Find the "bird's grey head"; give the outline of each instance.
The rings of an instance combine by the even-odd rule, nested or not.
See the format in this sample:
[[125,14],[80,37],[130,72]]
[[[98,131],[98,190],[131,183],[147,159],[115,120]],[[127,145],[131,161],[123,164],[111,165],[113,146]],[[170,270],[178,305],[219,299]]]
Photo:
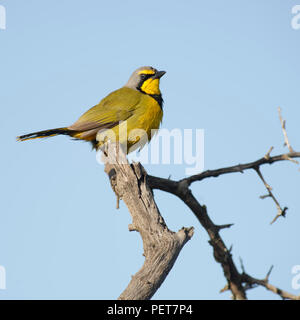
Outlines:
[[134,71],[125,86],[126,87],[131,88],[133,89],[142,91],[141,89],[144,83],[145,82],[149,79],[155,80],[156,79],[160,80],[159,79],[167,72],[163,71],[159,71],[154,68],[150,66],[143,66],[145,67],[141,67]]

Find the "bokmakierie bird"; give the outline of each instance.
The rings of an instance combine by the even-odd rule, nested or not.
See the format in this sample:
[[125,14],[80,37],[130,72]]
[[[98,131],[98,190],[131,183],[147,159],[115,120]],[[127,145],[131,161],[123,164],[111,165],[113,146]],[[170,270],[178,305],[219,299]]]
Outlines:
[[16,138],[20,141],[23,141],[38,138],[44,138],[59,135],[66,135],[78,140],[83,140],[91,142],[94,148],[98,149],[105,145],[108,140],[125,144],[128,153],[138,148],[142,148],[152,137],[152,133],[159,128],[163,115],[163,101],[159,86],[161,77],[167,72],[159,71],[152,67],[147,66],[139,68],[133,72],[127,83],[121,88],[109,94],[96,105],[87,111],[73,124],[67,127],[53,129],[41,131],[23,135]]

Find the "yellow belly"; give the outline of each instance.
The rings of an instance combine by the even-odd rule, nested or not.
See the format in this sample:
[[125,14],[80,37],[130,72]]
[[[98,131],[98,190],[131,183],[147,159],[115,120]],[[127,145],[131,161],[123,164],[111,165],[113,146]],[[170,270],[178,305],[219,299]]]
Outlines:
[[146,143],[150,141],[155,132],[159,127],[162,120],[163,113],[161,108],[155,99],[144,94],[142,99],[134,113],[130,118],[116,126],[111,129],[100,132],[97,135],[98,147],[101,147],[106,141],[110,141],[114,142],[116,141],[120,142],[123,146],[127,146],[127,153],[131,152],[138,148],[142,148]]

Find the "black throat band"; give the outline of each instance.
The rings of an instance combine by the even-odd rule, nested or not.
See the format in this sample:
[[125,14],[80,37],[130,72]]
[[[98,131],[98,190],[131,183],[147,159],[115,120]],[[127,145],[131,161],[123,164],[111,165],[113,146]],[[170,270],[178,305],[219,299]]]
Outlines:
[[164,102],[161,94],[148,94],[142,90],[140,89],[142,88],[137,88],[140,92],[149,96],[156,100],[162,110],[163,108],[163,102]]

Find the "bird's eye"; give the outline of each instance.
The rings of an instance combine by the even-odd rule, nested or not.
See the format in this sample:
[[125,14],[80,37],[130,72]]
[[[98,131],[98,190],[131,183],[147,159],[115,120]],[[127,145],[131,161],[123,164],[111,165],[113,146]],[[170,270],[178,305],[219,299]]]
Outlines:
[[144,80],[146,79],[147,75],[145,74],[141,74],[141,79]]

